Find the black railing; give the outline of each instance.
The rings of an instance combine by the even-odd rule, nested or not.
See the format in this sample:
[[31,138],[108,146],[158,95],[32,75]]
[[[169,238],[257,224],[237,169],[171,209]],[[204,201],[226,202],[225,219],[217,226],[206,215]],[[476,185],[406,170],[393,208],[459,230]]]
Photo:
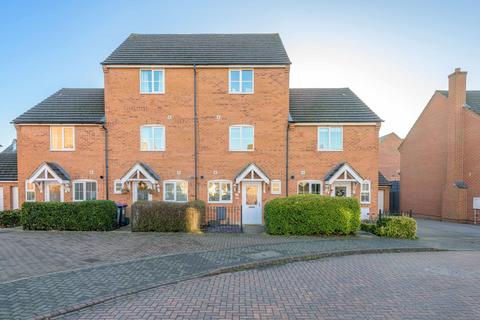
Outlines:
[[207,205],[205,215],[204,232],[226,232],[230,233],[243,232],[242,210],[242,206],[226,205]]

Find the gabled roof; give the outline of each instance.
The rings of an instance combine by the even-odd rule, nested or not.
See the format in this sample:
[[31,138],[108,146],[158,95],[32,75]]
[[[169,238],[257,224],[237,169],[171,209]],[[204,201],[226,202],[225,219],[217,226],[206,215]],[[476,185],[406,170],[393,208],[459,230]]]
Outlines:
[[15,124],[27,124],[31,123],[40,124],[74,124],[78,123],[87,124],[100,124],[104,122],[104,89],[100,88],[63,88],[41,102],[12,121]]
[[355,169],[346,162],[340,162],[332,167],[326,174],[324,178],[324,181],[329,184],[333,183],[335,180],[339,179],[343,172],[347,175],[351,175],[352,179],[360,183],[362,183],[364,179],[363,178]]
[[391,137],[395,138],[400,141],[404,140],[398,136],[395,132],[392,132],[390,133],[380,137],[379,140],[381,142],[382,142],[388,138]]
[[[466,102],[467,106],[466,107],[470,109],[476,113],[480,115],[480,90],[467,90],[466,93]],[[446,90],[438,90],[436,91],[448,97],[448,91]]]
[[61,166],[56,163],[50,162],[46,162],[46,163],[55,173],[59,177],[63,180],[65,181],[69,181],[70,180],[70,176],[69,175]]
[[200,65],[267,65],[278,64],[283,65],[291,63],[279,35],[275,34],[131,34],[109,57],[102,62],[103,65],[191,65],[195,64]]
[[3,152],[1,153],[0,154],[0,182],[3,181],[17,181],[18,177],[17,166],[17,153],[15,152]]
[[348,88],[296,88],[290,90],[290,112],[291,122],[311,123],[322,122],[381,122],[382,120],[362,101]]
[[378,174],[378,185],[381,186],[391,186],[392,184],[392,182],[391,182],[387,179],[385,177],[380,171]]
[[120,179],[123,183],[127,181],[134,180],[147,180],[151,182],[152,183],[156,183],[160,181],[160,177],[150,166],[145,163],[141,162],[137,162],[137,163],[133,165],[125,175]]
[[71,180],[70,176],[59,164],[52,162],[44,162],[34,171],[27,181],[30,183],[33,183],[37,181],[56,181],[59,183],[63,183]]
[[260,180],[268,184],[270,183],[270,178],[254,163],[250,163],[239,172],[234,178],[236,184],[237,184],[244,180]]

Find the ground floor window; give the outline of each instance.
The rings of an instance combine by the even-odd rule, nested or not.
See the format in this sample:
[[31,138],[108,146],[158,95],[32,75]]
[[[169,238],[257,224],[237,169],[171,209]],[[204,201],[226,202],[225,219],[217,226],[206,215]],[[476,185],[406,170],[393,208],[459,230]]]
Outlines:
[[298,194],[322,194],[322,186],[321,181],[299,181],[298,184],[297,191],[298,189]]
[[74,195],[73,197],[74,201],[96,200],[97,198],[97,185],[96,181],[75,181],[73,191],[74,191]]
[[361,202],[362,204],[366,204],[370,203],[371,188],[371,184],[369,180],[364,180],[364,181],[361,186]]
[[26,185],[26,201],[28,202],[32,202],[36,200],[35,185],[34,183],[29,183],[27,180]]
[[208,181],[208,203],[232,203],[232,181]]
[[281,181],[279,180],[272,180],[271,183],[271,194],[281,194]]
[[165,181],[164,184],[164,201],[180,202],[184,202],[188,201],[188,183],[187,181],[179,180],[173,180],[169,181]]

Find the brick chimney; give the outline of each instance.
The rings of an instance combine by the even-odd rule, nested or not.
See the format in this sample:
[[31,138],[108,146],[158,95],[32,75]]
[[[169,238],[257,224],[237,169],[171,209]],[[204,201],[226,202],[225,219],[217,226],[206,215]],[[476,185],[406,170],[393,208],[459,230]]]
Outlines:
[[466,205],[466,189],[462,189],[458,187],[459,183],[464,181],[463,162],[464,164],[464,106],[466,103],[466,80],[467,72],[463,71],[457,67],[454,72],[449,75],[447,123],[447,154],[446,177],[443,204],[442,214],[445,218],[466,219],[467,208]]

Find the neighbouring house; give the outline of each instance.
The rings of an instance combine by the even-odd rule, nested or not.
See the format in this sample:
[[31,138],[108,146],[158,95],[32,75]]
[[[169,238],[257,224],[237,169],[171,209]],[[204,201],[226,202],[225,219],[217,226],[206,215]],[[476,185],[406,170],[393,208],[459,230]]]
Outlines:
[[14,140],[9,147],[5,148],[0,154],[0,211],[5,210],[18,209],[19,205],[18,180],[17,177],[17,163],[16,140]]
[[390,198],[392,186],[392,182],[385,178],[385,176],[380,172],[379,171],[378,183],[379,187],[378,188],[378,209],[383,213],[392,211],[390,209],[390,203],[391,199]]
[[386,179],[390,181],[396,181],[400,180],[400,153],[398,149],[403,140],[395,133],[393,132],[383,136],[379,138],[379,170]]
[[480,91],[466,90],[467,84],[467,73],[457,68],[449,77],[448,90],[436,90],[429,102],[400,146],[401,162],[401,207],[403,211],[412,210],[415,215],[461,222],[470,222],[474,220],[473,197],[480,197]]
[[378,133],[382,120],[348,88],[330,89],[289,89],[290,60],[278,34],[235,34],[157,35],[131,34],[103,63],[104,89],[61,89],[12,121],[17,129],[18,181],[20,188],[20,201],[79,201],[93,199],[108,199],[129,204],[139,200],[158,200],[181,202],[197,199],[204,200],[216,214],[216,219],[227,220],[241,212],[243,224],[263,224],[263,209],[265,202],[272,198],[300,193],[310,193],[337,196],[354,196],[360,200],[364,219],[377,215],[378,165]]

